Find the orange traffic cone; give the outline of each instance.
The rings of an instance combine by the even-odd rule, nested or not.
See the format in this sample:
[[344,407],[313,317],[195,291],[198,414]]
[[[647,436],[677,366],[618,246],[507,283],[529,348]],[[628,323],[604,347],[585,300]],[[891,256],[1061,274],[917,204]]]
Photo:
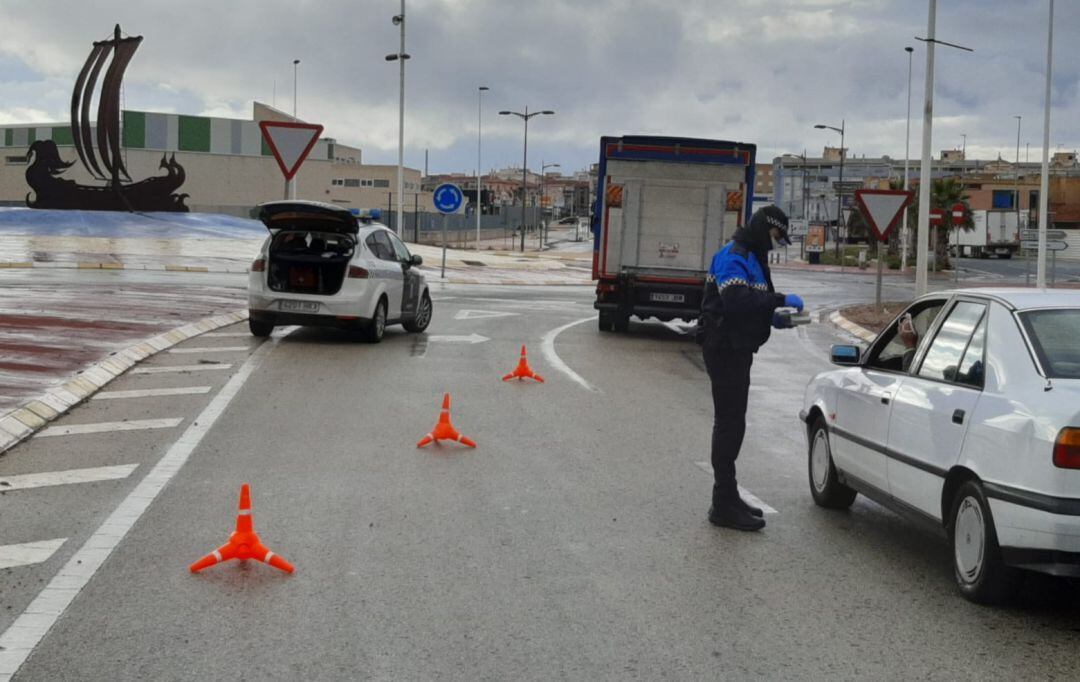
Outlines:
[[294,566],[264,546],[253,529],[253,524],[249,484],[242,484],[236,527],[227,543],[190,566],[190,572],[195,573],[215,564],[232,559],[244,560],[255,559],[266,563],[290,574],[294,572]]
[[529,365],[527,359],[526,347],[524,344],[521,349],[521,354],[519,363],[513,372],[504,376],[502,380],[507,381],[515,378],[520,379],[530,378],[544,384],[544,379],[538,374],[533,371]]
[[453,427],[450,418],[450,393],[445,393],[442,408],[438,422],[434,429],[418,442],[417,447],[423,447],[433,442],[437,444],[442,440],[446,440],[455,441],[472,448],[476,448],[476,443],[463,435]]

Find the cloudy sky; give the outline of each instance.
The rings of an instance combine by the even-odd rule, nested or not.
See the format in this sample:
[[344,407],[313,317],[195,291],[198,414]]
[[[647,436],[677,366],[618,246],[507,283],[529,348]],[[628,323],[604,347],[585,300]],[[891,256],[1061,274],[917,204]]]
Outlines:
[[[913,45],[911,150],[919,155],[926,51],[914,37],[927,34],[927,0],[407,0],[405,164],[422,169],[427,148],[431,172],[473,171],[476,166],[478,84],[490,87],[483,100],[484,169],[521,165],[521,120],[497,115],[498,110],[555,109],[556,116],[533,118],[529,132],[529,164],[560,163],[564,172],[582,169],[597,158],[599,136],[642,133],[718,138],[757,143],[761,161],[787,152],[819,155],[824,144],[838,144],[837,134],[813,129],[814,124],[846,125],[850,154],[904,158],[908,47]],[[72,85],[93,41],[110,35],[113,25],[146,38],[125,77],[125,109],[250,118],[253,99],[292,109],[294,59],[299,59],[298,117],[325,125],[327,135],[363,148],[366,163],[397,163],[398,68],[383,57],[398,50],[399,32],[390,19],[401,8],[397,0],[1,0],[0,5],[0,123],[67,122]],[[1022,115],[1021,158],[1038,159],[1041,151],[1048,0],[938,0],[937,38],[975,48],[973,53],[938,47],[933,150],[961,147],[965,133],[968,158],[1015,157],[1017,115]],[[1051,151],[1080,148],[1080,62],[1071,53],[1080,29],[1080,2],[1056,2]]]

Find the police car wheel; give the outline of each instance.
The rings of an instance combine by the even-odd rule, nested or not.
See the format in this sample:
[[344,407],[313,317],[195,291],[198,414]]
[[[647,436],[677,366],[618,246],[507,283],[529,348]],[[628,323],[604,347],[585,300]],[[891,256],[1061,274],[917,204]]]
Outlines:
[[832,459],[828,432],[823,418],[819,416],[812,425],[810,433],[808,472],[811,491],[815,503],[822,507],[834,509],[846,509],[853,505],[857,492],[840,482]]
[[403,327],[409,332],[414,333],[420,333],[426,330],[431,321],[433,310],[432,302],[429,295],[426,291],[422,297],[417,310],[415,318],[409,322],[403,323]]
[[248,322],[249,330],[252,335],[258,337],[269,337],[274,328],[274,324],[262,321],[249,319]]
[[377,304],[374,314],[365,332],[368,341],[372,343],[379,343],[383,338],[385,332],[387,311],[387,302],[385,298],[381,298]]

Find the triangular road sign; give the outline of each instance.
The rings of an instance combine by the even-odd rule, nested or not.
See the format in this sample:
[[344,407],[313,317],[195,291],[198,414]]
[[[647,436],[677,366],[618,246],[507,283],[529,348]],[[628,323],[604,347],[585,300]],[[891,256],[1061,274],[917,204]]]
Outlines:
[[275,158],[286,180],[292,179],[318,140],[323,131],[323,125],[291,122],[260,121],[259,125],[263,136]]
[[912,200],[914,195],[914,191],[861,189],[855,191],[855,198],[864,217],[878,237],[879,241],[886,241],[890,232],[895,226],[903,211]]
[[458,320],[465,320],[480,319],[516,316],[520,313],[495,311],[475,310],[465,309],[458,312],[453,319]]

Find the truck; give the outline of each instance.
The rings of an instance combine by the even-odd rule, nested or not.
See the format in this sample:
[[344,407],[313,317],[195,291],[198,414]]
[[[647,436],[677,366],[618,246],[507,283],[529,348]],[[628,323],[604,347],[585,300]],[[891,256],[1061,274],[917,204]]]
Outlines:
[[965,257],[986,258],[992,256],[1009,259],[1020,249],[1020,231],[1026,227],[1027,215],[1018,216],[1015,210],[972,210],[974,229],[970,231],[960,230],[952,249],[955,255]]
[[594,307],[599,311],[599,329],[603,332],[627,332],[631,315],[643,320],[652,317],[662,321],[679,319],[689,322],[699,317],[706,278],[714,253],[750,218],[754,184],[756,145],[739,142],[679,137],[641,136],[603,136],[601,142],[592,226],[594,242],[592,276],[597,282]]

